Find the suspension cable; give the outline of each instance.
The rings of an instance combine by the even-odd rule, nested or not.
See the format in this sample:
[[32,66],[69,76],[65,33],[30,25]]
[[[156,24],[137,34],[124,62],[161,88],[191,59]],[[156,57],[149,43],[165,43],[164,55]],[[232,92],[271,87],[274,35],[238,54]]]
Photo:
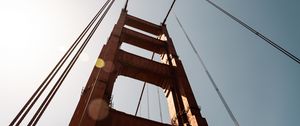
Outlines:
[[142,111],[142,106],[139,106],[139,111],[138,109],[139,113],[139,116],[142,116],[142,112],[141,109]]
[[124,9],[127,10],[128,2],[128,0],[126,0]]
[[[87,103],[91,102],[90,101],[92,96],[93,90],[94,92],[96,82],[98,79],[100,71],[99,70],[96,76],[98,78],[96,78],[94,83],[92,84],[92,88],[90,92],[87,100]],[[104,13],[101,18],[97,23],[98,24],[99,23],[99,25],[105,16],[108,11],[111,7],[115,0],[113,0],[110,4],[109,6]],[[86,112],[88,105],[88,104],[86,104],[84,108],[83,112],[84,114]],[[84,115],[83,113],[82,115],[80,119],[79,125],[81,125]],[[96,27],[95,31],[97,29]],[[100,23],[98,22],[100,21]]]
[[97,22],[97,23],[94,27],[91,32],[86,39],[69,64],[54,86],[48,94],[46,98],[45,98],[43,102],[40,106],[38,110],[36,112],[33,117],[30,121],[28,125],[36,125],[36,124],[44,112],[45,110],[48,106],[51,101],[58,90],[66,77],[70,71],[84,49],[93,35],[100,24],[115,0],[113,0],[103,14]]
[[[64,64],[69,57],[73,52],[76,47],[77,47],[79,43],[86,34],[91,27],[102,12],[103,11],[102,7],[95,16],[92,20],[86,27],[67,51],[48,75],[40,85],[38,88],[26,103],[22,108],[17,115],[9,125],[11,126],[15,124],[14,123],[17,125],[19,125],[28,113],[33,106],[44,91],[47,87],[51,81],[60,69]],[[19,118],[19,120],[17,123],[15,122],[18,120]],[[29,104],[29,108],[28,106]],[[21,119],[20,117],[21,115]]]
[[146,82],[144,82],[141,93],[139,99],[138,104],[136,109],[135,116],[137,116],[137,113],[139,109],[141,101],[143,94],[146,84]]
[[[135,116],[136,116],[139,109],[142,98],[146,84],[148,82],[145,81],[143,85],[143,86],[139,99],[138,104],[136,109]],[[154,51],[151,57],[151,60],[153,60],[155,52],[154,54]]]
[[[96,82],[98,79],[100,71],[99,70],[96,76],[95,82],[92,84],[92,88],[90,92],[88,97],[87,102],[88,103],[89,103],[92,96],[93,90],[94,92]],[[97,23],[98,24],[99,23],[100,25],[101,22],[110,8],[114,2],[116,0],[113,0],[110,4],[109,6],[104,13],[101,18]],[[86,112],[88,105],[89,104],[86,104],[84,108],[83,112],[84,114]],[[81,125],[82,120],[84,116],[84,115],[83,113],[81,117],[80,120],[79,125]],[[96,27],[95,31],[97,29]],[[100,23],[99,22],[100,20]]]
[[283,53],[290,58],[295,61],[299,64],[300,64],[300,59],[295,56],[280,46],[275,43],[271,40],[248,25],[226,11],[211,1],[209,0],[205,0],[209,3],[225,14],[240,24],[253,33],[271,45]]
[[210,80],[218,95],[226,109],[228,113],[235,125],[235,126],[239,126],[239,124],[237,120],[233,114],[227,103],[224,98],[217,86],[214,80],[210,74],[207,68],[199,54],[194,45],[187,34],[183,27],[175,13],[176,22],[177,21],[183,32],[188,41],[192,48],[194,52],[197,56],[197,58],[200,62],[204,69],[207,75]]
[[174,5],[176,1],[177,0],[174,0],[171,5],[170,9],[169,9],[167,14],[165,18],[164,19],[162,24],[165,24],[166,21]]

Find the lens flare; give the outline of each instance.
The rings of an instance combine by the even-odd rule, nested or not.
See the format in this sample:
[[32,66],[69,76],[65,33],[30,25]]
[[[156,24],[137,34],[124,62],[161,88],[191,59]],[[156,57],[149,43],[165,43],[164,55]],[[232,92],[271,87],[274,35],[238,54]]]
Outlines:
[[108,105],[106,101],[101,99],[96,99],[92,101],[91,102],[88,107],[88,115],[94,120],[101,120],[105,119],[108,115],[109,113],[109,109]]
[[115,66],[114,67],[114,63],[110,61],[107,61],[105,65],[105,67],[103,67],[103,69],[105,72],[109,72],[108,73],[113,71]]
[[99,58],[98,58],[96,62],[96,65],[94,65],[98,68],[103,68],[105,65],[105,61],[103,59]]

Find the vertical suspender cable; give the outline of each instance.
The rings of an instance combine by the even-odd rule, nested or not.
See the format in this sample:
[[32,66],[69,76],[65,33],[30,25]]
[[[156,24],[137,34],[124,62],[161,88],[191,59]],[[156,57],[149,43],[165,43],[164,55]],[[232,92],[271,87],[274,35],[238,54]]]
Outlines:
[[[22,108],[17,115],[9,125],[11,126],[15,124],[18,125],[21,123],[24,118],[28,113],[33,106],[44,91],[47,87],[51,81],[57,73],[68,58],[72,53],[82,39],[91,27],[102,12],[103,11],[102,7],[95,16],[92,20],[86,27],[84,30],[71,46],[68,50],[56,65],[45,79],[34,93]],[[19,120],[16,124],[16,122],[19,118]],[[29,104],[29,108],[28,106]],[[21,119],[20,117],[21,115]]]
[[[143,86],[139,99],[138,104],[136,109],[135,116],[136,116],[139,109],[142,98],[143,94],[146,84],[146,82],[144,82]],[[155,52],[154,54],[154,51],[151,57],[151,60],[153,60]]]
[[36,124],[47,107],[56,93],[67,75],[70,71],[73,66],[79,57],[85,47],[88,43],[91,38],[102,21],[103,19],[106,15],[108,11],[114,2],[116,0],[113,0],[105,11],[101,17],[97,22],[97,23],[94,27],[89,35],[86,39],[83,44],[77,52],[70,63],[69,64],[54,86],[49,93],[46,98],[40,106],[36,112],[33,117],[30,121],[28,125],[36,125]]
[[211,82],[217,93],[226,109],[228,113],[235,125],[235,126],[239,126],[239,124],[237,120],[233,114],[227,103],[222,95],[213,79],[204,63],[196,49],[189,37],[184,29],[177,16],[175,15],[176,20],[184,33],[184,34],[187,39],[193,50],[197,56],[198,59],[205,70],[205,71]]
[[248,25],[232,15],[228,12],[223,9],[214,3],[209,0],[205,0],[209,3],[225,14],[243,26],[247,29],[249,30],[256,35],[271,45],[283,53],[290,58],[295,61],[299,64],[300,64],[300,59],[295,56],[280,46],[275,43],[271,40],[260,33],[258,32],[254,29]]
[[139,111],[139,115],[142,116],[142,112],[141,109],[142,111],[142,106],[139,106],[139,110],[137,111]]
[[146,82],[144,82],[140,96],[136,110],[135,115],[136,117],[137,115],[137,113],[139,109],[141,101],[143,94],[146,84]]

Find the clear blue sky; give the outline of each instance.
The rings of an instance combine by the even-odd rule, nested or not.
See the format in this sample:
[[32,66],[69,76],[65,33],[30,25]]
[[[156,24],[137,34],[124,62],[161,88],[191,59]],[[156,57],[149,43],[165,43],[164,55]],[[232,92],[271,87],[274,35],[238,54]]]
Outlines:
[[[178,16],[208,68],[241,126],[294,126],[299,125],[300,87],[300,65],[290,59],[210,5],[204,0],[191,0],[187,1],[177,0],[173,11]],[[20,0],[0,1],[0,31],[1,35],[0,48],[1,63],[0,68],[0,83],[2,91],[0,93],[1,104],[0,111],[0,125],[7,125],[21,108],[64,53],[96,13],[104,1],[100,0],[46,0],[42,1],[34,0],[24,1]],[[300,16],[299,1],[295,0],[286,1],[282,0],[211,0],[219,5],[298,57],[300,57]],[[86,82],[102,46],[106,41],[125,1],[116,1],[116,2],[79,60],[41,119],[38,125],[56,125],[63,126],[68,124],[76,106],[82,89]],[[187,74],[203,116],[207,119],[209,126],[234,126],[204,71],[175,20],[172,12],[166,24],[173,40],[179,56],[183,63]],[[141,88],[142,82],[132,80],[121,76],[117,80],[114,92],[114,108],[133,114],[135,110]],[[129,0],[128,10],[131,14],[158,24],[162,22],[172,1],[168,0],[161,1],[157,0]],[[156,87],[149,86],[150,119],[159,121]],[[124,49],[139,53],[146,57],[150,57],[152,53],[125,46]],[[147,117],[146,95],[144,96],[140,116]],[[164,122],[168,122],[168,115],[162,95]]]

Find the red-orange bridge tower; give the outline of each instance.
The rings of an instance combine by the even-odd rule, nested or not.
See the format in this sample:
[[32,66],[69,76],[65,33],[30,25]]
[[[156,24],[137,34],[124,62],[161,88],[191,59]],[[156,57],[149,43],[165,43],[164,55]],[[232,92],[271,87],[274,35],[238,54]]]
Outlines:
[[[103,47],[93,70],[82,94],[79,102],[71,120],[70,125],[75,126],[79,125],[86,126],[94,125],[113,126],[119,126],[123,125],[134,126],[139,126],[143,125],[152,126],[160,126],[169,125],[138,117],[124,113],[114,109],[109,106],[114,85],[116,78],[121,75],[147,82],[147,84],[152,84],[162,88],[167,99],[171,125],[188,126],[188,125],[197,126],[207,126],[206,120],[202,117],[182,64],[176,53],[173,43],[164,24],[158,25],[149,22],[127,14],[127,10],[123,10],[117,23],[114,27],[112,32],[107,42]],[[125,51],[120,49],[121,43],[127,43],[160,55],[161,59],[161,62],[157,62]],[[156,36],[156,38],[142,33],[141,31],[152,34]],[[139,30],[133,30],[130,26]]]

